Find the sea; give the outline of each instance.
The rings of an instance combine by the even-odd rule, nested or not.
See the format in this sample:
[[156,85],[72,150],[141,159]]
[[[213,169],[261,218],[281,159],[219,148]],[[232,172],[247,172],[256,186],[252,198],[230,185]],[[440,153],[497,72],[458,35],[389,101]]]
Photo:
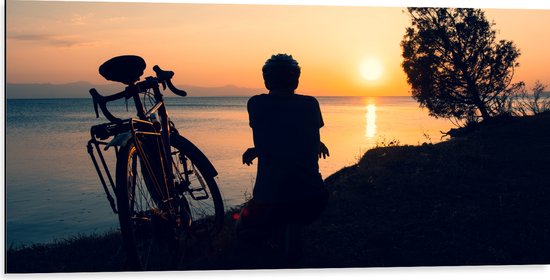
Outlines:
[[[119,228],[117,216],[112,212],[86,148],[92,125],[106,122],[105,117],[96,118],[91,99],[6,99],[5,168],[6,248],[60,241],[83,235],[99,234]],[[319,160],[320,171],[324,179],[344,167],[355,164],[368,149],[392,144],[413,145],[442,142],[442,131],[447,131],[454,126],[449,120],[433,118],[410,97],[318,97],[325,125],[320,131],[322,140],[330,150],[330,157]],[[165,99],[170,116],[181,134],[198,146],[211,161],[219,173],[216,179],[222,193],[226,209],[242,204],[251,194],[255,179],[257,165],[242,165],[242,153],[253,145],[246,107],[248,97],[169,97]],[[109,105],[109,109],[121,118],[133,117],[133,105],[122,100]],[[107,151],[105,155],[114,175],[114,151]]]

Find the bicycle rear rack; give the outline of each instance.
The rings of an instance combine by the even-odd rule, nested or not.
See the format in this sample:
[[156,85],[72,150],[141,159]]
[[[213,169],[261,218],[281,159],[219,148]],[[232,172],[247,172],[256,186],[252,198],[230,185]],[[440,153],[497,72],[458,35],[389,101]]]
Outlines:
[[[142,129],[148,132],[154,132],[153,123],[137,119],[129,119],[115,123],[107,123],[96,125],[91,127],[91,138],[87,144],[87,151],[90,156],[110,205],[114,213],[118,215],[118,212],[114,198],[110,190],[116,195],[116,185],[103,155],[102,150],[106,151],[109,147],[114,147],[116,157],[119,151],[118,147],[123,145],[132,138],[130,137],[117,137],[119,136],[136,129]],[[111,137],[115,136],[110,142],[102,141]],[[99,158],[99,163],[94,152],[94,147]],[[104,145],[103,149],[99,148]]]
[[[118,213],[114,199],[110,192],[102,172],[93,151],[94,145],[96,149],[104,171],[109,181],[112,190],[116,194],[115,184],[113,180],[100,148],[99,149],[99,145],[106,145],[109,143],[99,141],[93,138],[88,141],[87,150],[91,158],[97,173],[100,179],[103,188],[106,194],[107,198],[114,213],[118,215]],[[118,149],[116,152],[118,153]]]

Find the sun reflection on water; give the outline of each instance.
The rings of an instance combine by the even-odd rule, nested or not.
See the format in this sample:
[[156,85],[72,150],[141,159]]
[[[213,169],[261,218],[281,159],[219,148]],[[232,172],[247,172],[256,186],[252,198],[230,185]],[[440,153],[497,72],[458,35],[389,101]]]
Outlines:
[[366,129],[365,136],[368,138],[373,138],[376,134],[377,127],[376,124],[376,105],[372,104],[368,104],[366,107]]

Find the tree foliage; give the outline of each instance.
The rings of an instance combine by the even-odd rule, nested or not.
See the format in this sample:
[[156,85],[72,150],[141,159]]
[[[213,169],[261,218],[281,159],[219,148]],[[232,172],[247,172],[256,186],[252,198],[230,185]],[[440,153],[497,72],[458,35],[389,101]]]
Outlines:
[[407,75],[407,81],[412,87],[412,95],[422,106],[428,108],[431,116],[448,118],[465,119],[481,117],[487,119],[498,114],[499,96],[514,87],[511,83],[515,67],[520,66],[516,61],[520,53],[512,41],[503,40],[497,41],[493,23],[489,23],[485,17],[484,12],[478,9],[454,8],[407,8],[412,24],[408,27],[401,43],[403,59],[402,67]]
[[513,115],[521,116],[536,115],[550,111],[550,94],[546,93],[545,90],[547,86],[539,81],[536,81],[531,90],[532,94],[527,91],[525,86],[522,82],[519,88],[508,95],[507,98],[503,99],[506,105],[506,113]]

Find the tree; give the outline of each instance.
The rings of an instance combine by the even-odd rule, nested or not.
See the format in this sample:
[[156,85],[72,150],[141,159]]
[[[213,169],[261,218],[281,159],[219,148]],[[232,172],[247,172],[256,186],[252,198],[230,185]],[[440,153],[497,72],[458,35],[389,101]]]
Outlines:
[[511,85],[514,68],[520,66],[516,61],[520,53],[512,41],[496,40],[496,32],[492,28],[494,24],[487,21],[483,11],[477,9],[455,8],[407,8],[412,24],[408,27],[401,43],[403,59],[402,67],[407,75],[407,81],[412,87],[412,94],[422,107],[428,108],[431,116],[462,120],[470,117],[488,119],[498,114],[498,96],[518,85]]
[[508,111],[513,114],[523,116],[531,115],[535,115],[546,112],[550,111],[550,97],[546,92],[545,94],[546,85],[537,80],[532,88],[532,94],[528,93],[523,83],[520,88],[512,93],[509,98],[510,108]]

